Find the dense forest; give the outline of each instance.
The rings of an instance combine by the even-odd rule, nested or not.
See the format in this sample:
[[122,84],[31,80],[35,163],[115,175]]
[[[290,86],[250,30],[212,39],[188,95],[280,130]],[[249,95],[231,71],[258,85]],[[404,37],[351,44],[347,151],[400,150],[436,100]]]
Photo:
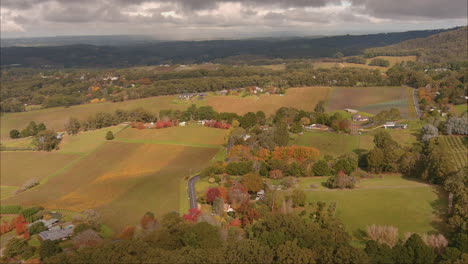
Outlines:
[[468,58],[467,50],[468,40],[468,27],[465,26],[456,30],[441,33],[424,38],[418,38],[404,41],[400,43],[384,47],[372,48],[365,51],[365,55],[369,57],[383,56],[417,55],[420,62],[433,62],[437,63],[451,61],[466,61]]
[[1,65],[21,64],[21,66],[44,67],[123,67],[137,65],[155,65],[163,63],[199,63],[243,55],[251,55],[262,58],[311,58],[330,57],[339,52],[347,56],[361,54],[364,49],[389,45],[416,38],[422,38],[442,32],[447,30],[426,30],[422,31],[413,31],[398,33],[385,33],[354,36],[350,35],[327,37],[315,39],[306,38],[292,39],[228,40],[198,41],[182,41],[120,46],[73,45],[50,47],[10,47],[0,48]]

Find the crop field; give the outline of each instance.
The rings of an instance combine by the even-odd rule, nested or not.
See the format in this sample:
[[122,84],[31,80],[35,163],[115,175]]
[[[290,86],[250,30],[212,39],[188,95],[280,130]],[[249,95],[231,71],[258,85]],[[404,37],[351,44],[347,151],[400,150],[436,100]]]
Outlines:
[[17,151],[2,151],[0,154],[1,158],[0,160],[1,164],[0,173],[1,171],[0,184],[2,186],[13,186],[20,187],[27,181],[34,178],[40,181],[79,157],[77,155],[67,154],[63,154],[55,152],[51,153],[47,152]]
[[161,129],[144,129],[128,128],[119,133],[116,140],[121,140],[127,142],[146,143],[170,144],[191,146],[212,147],[218,147],[224,143],[228,130],[206,127],[198,125],[182,127],[179,126]]
[[108,131],[112,131],[114,136],[127,127],[127,125],[119,125],[96,130],[91,130],[80,133],[76,135],[71,135],[65,134],[60,144],[58,152],[65,153],[77,153],[81,154],[86,153],[92,151],[102,144],[107,141],[105,137]]
[[[437,187],[405,179],[398,175],[386,175],[382,178],[366,179],[358,183],[358,187],[352,190],[332,190],[322,187],[321,183],[326,181],[326,177],[315,178],[317,177],[301,178],[299,184],[307,193],[307,198],[308,202],[315,202],[320,201],[331,202],[335,202],[337,206],[336,216],[341,219],[350,233],[358,237],[361,231],[365,231],[367,226],[372,224],[385,225],[391,225],[397,227],[402,235],[406,232],[426,233],[433,231],[440,231],[443,226],[441,223],[440,213],[445,211],[446,205],[446,195]],[[319,187],[312,189],[310,188],[311,183]]]
[[103,214],[104,221],[114,228],[121,228],[124,223],[135,223],[147,211],[152,211],[159,215],[178,209],[180,203],[179,199],[180,181],[192,171],[197,172],[207,165],[217,152],[218,148],[189,147],[180,145],[128,143],[120,142],[106,142],[102,146],[82,157],[79,162],[52,178],[45,184],[12,197],[5,199],[1,203],[28,205],[38,204],[48,208],[57,208],[75,211],[81,211],[88,208],[95,208]]
[[391,108],[397,108],[404,118],[410,115],[409,97],[408,89],[412,89],[405,87],[334,87],[331,92],[330,99],[328,103],[328,110],[332,111],[349,108],[369,113],[376,114],[383,110],[387,110]]
[[440,136],[440,141],[444,147],[448,148],[450,154],[450,159],[458,170],[468,165],[468,137],[458,136]]
[[461,115],[468,112],[468,106],[465,104],[461,104],[459,105],[455,105],[453,108],[454,112],[458,115]]
[[276,95],[266,95],[242,97],[236,96],[210,96],[207,100],[207,104],[213,107],[217,112],[234,112],[238,114],[244,114],[248,112],[255,112],[260,110],[264,111],[267,115],[272,114],[280,107],[294,107],[303,110],[312,111],[317,103],[322,100],[327,100],[330,91],[330,87],[304,87],[300,88],[289,88],[284,96]]
[[186,109],[189,105],[181,103],[177,103],[176,96],[159,96],[157,97],[153,97],[116,103],[108,102],[92,104],[88,104],[73,106],[67,108],[63,107],[48,108],[34,111],[15,113],[8,113],[3,116],[0,121],[1,127],[1,138],[8,138],[10,129],[24,129],[30,121],[43,122],[47,127],[56,131],[64,131],[64,125],[70,117],[75,117],[81,120],[97,112],[112,112],[118,109],[129,110],[141,107],[157,114],[162,109],[177,109],[182,110]]

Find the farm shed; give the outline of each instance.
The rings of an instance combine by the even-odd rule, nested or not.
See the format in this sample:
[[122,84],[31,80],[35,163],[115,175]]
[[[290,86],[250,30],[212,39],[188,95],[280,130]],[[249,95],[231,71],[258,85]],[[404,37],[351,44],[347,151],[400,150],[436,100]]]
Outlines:
[[44,231],[40,233],[39,232],[39,237],[43,240],[53,240],[51,241],[63,239],[68,237],[72,235],[73,231],[73,228],[69,228],[65,229],[56,230]]

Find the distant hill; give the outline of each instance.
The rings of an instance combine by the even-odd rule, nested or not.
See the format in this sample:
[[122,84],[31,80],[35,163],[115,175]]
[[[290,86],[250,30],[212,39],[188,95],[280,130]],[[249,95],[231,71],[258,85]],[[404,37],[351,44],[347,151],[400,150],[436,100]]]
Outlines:
[[121,67],[139,65],[154,65],[164,63],[199,63],[234,57],[254,57],[272,59],[278,58],[283,59],[330,57],[339,52],[343,53],[345,56],[361,54],[367,48],[384,46],[398,43],[406,40],[425,37],[443,32],[448,30],[426,30],[395,33],[389,33],[362,35],[350,35],[327,37],[314,39],[308,38],[287,39],[229,40],[197,41],[180,41],[118,46],[73,45],[50,47],[4,47],[0,49],[1,65],[7,65],[18,64],[24,67]]
[[131,45],[140,44],[149,44],[151,43],[162,42],[149,36],[139,35],[106,35],[104,36],[67,36],[45,37],[19,38],[4,38],[0,39],[0,46],[3,47],[36,47],[55,46],[59,46],[79,44],[95,45],[110,46]]
[[367,57],[384,56],[391,56],[414,55],[418,56],[418,61],[425,62],[437,62],[460,61],[464,61],[468,60],[467,56],[468,50],[468,27],[467,26],[433,35],[423,38],[418,38],[404,41],[400,43],[383,47],[373,48],[368,49],[364,52]]

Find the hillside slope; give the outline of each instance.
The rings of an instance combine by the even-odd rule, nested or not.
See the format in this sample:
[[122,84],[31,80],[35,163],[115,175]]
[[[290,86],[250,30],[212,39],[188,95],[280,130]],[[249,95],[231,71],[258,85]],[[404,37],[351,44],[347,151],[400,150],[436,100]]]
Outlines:
[[400,43],[383,47],[366,49],[365,54],[368,57],[383,56],[391,56],[414,55],[418,55],[418,61],[425,62],[437,62],[460,61],[466,61],[468,54],[467,46],[468,44],[467,37],[468,39],[468,27],[467,26],[457,29],[437,34],[427,37],[407,40]]

